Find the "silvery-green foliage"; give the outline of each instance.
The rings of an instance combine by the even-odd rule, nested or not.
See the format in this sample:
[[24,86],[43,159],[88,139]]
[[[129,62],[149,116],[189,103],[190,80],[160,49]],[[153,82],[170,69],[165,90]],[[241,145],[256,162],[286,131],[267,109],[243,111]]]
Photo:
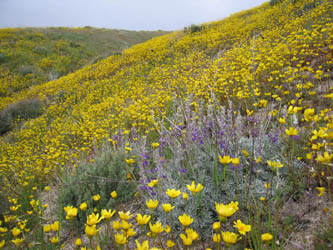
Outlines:
[[[159,136],[160,148],[145,151],[150,160],[150,164],[141,169],[141,193],[145,199],[158,199],[161,203],[172,203],[176,208],[167,217],[160,207],[155,212],[157,219],[165,223],[171,220],[178,230],[182,229],[177,217],[185,212],[195,219],[194,228],[200,232],[201,237],[209,237],[212,232],[212,223],[218,219],[215,209],[215,202],[227,204],[231,201],[238,201],[240,210],[234,218],[243,218],[243,208],[248,204],[252,205],[253,199],[258,200],[262,196],[266,197],[265,183],[272,183],[272,196],[278,191],[276,187],[282,188],[285,183],[284,178],[287,173],[286,168],[282,168],[275,172],[267,165],[266,160],[277,160],[285,164],[286,160],[284,156],[285,147],[282,143],[283,131],[269,125],[271,117],[261,118],[265,115],[260,113],[260,117],[252,117],[242,116],[230,107],[222,107],[195,102],[191,96],[181,104],[171,117],[166,117],[161,121],[156,121],[160,126]],[[189,193],[189,199],[186,203],[180,196],[173,200],[165,194],[166,190],[174,188]],[[234,158],[238,157],[241,161],[237,167],[232,164],[225,166],[219,163],[219,156],[228,155]],[[185,187],[193,182],[200,183],[204,186],[203,191],[195,196]],[[158,187],[146,187],[151,179],[159,179]],[[249,157],[244,156],[243,149],[250,153]],[[261,156],[261,162],[254,161]]]

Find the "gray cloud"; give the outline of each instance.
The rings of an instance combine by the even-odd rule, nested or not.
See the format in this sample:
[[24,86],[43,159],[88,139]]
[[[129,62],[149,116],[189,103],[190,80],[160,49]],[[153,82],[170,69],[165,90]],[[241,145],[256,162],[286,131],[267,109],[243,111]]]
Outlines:
[[89,25],[89,26],[111,28],[135,30],[174,30],[181,29],[185,26],[192,24],[197,24],[205,22],[218,20],[238,11],[251,8],[265,2],[265,0],[163,0],[0,0],[0,27],[28,27],[62,26],[77,27]]

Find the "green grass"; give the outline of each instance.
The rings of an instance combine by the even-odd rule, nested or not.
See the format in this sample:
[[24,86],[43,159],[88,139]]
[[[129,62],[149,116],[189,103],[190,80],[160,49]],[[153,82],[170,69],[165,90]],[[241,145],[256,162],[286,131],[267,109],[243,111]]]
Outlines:
[[134,31],[107,29],[99,29],[90,27],[78,28],[71,28],[59,27],[57,28],[17,28],[13,29],[9,28],[0,29],[0,80],[3,84],[0,87],[0,98],[11,96],[17,92],[42,83],[53,80],[68,74],[88,65],[95,63],[99,60],[115,54],[120,54],[123,50],[128,48],[137,43],[141,43],[154,37],[166,34],[168,32],[160,31]]

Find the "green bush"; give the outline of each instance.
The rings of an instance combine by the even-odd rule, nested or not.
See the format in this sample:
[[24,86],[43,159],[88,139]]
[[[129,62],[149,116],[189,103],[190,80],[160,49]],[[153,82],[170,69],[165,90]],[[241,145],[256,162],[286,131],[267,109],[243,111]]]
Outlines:
[[0,53],[0,64],[5,62],[6,60],[6,55],[4,53]]
[[326,228],[321,232],[317,233],[316,237],[315,235],[314,245],[314,249],[318,250],[331,249],[332,249],[333,245],[333,229],[331,228]]
[[187,33],[193,33],[200,32],[203,28],[203,26],[199,25],[197,25],[193,24],[189,26],[184,28],[184,32]]
[[[86,221],[86,216],[94,211],[94,207],[99,213],[101,209],[114,209],[115,203],[118,202],[126,202],[132,199],[136,189],[136,184],[132,181],[127,179],[127,165],[125,161],[127,153],[108,149],[99,157],[95,158],[94,163],[90,163],[82,164],[75,168],[74,173],[67,173],[64,177],[64,184],[58,200],[59,207],[72,206],[77,207],[79,211],[75,222],[78,229],[82,229]],[[87,202],[87,210],[82,212],[79,208],[81,203]],[[118,196],[116,199],[113,199],[110,194],[113,190],[117,192]],[[100,195],[100,201],[93,201],[93,196],[98,194]],[[65,218],[65,214],[62,209],[63,214],[63,218]]]
[[22,67],[18,69],[19,73],[24,76],[28,74],[34,74],[36,73],[36,69],[32,66],[22,66]]
[[8,211],[9,207],[8,199],[7,199],[1,195],[0,196],[0,205],[1,203],[0,210],[0,221],[3,221],[3,217],[6,211]]
[[273,6],[283,1],[281,0],[270,0],[270,5]]
[[31,99],[20,101],[20,102],[8,105],[5,109],[0,112],[0,135],[5,133],[11,130],[14,126],[15,121],[19,119],[21,119],[26,120],[31,118],[35,118],[41,115],[42,113],[43,105],[41,101],[39,99],[35,98],[36,99]]

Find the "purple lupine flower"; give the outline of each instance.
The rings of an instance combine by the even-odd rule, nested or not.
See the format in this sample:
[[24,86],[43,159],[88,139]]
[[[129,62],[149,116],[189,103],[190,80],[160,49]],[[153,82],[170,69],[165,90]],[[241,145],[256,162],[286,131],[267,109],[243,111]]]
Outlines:
[[293,140],[297,140],[301,137],[297,135],[293,135],[292,138]]
[[180,173],[185,173],[183,174],[187,173],[187,169],[183,168],[181,168],[180,171]]
[[217,136],[218,138],[222,138],[224,134],[223,131],[224,130],[218,130],[217,132]]
[[269,132],[268,136],[273,144],[275,144],[277,142],[278,138],[278,134],[276,133],[273,135],[272,136]]
[[257,137],[259,132],[258,128],[253,128],[253,130],[252,128],[250,132],[252,137]]
[[221,149],[226,149],[226,146],[223,141],[218,141],[218,144]]
[[148,191],[148,186],[146,186],[142,185],[141,187],[140,185],[140,190],[144,191]]
[[143,160],[142,165],[143,168],[147,167],[149,163],[147,160]]

